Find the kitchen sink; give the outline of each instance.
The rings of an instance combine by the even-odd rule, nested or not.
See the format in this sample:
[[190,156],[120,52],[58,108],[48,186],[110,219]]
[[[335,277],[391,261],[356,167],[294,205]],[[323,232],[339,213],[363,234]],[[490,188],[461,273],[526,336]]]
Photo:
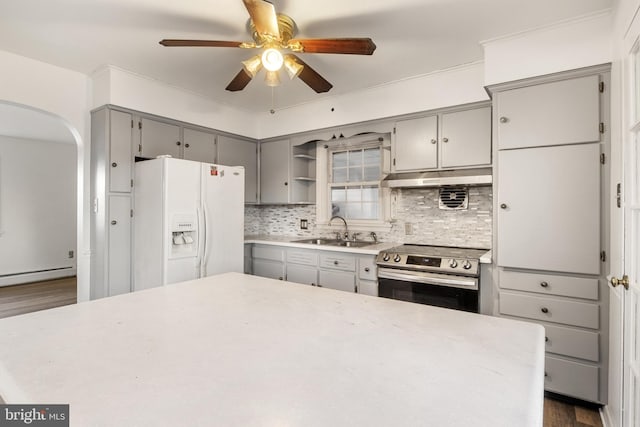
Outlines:
[[343,247],[363,247],[368,246],[373,244],[373,242],[361,241],[346,241],[333,239],[321,238],[309,238],[305,239],[293,241],[293,243],[300,243],[316,245],[338,246]]

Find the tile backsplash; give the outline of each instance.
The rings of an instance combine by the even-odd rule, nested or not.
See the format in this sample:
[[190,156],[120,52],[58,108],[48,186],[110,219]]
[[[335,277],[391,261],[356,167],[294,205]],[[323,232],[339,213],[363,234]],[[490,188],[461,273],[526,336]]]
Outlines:
[[[492,224],[492,188],[487,186],[469,188],[468,208],[464,210],[439,210],[439,192],[438,188],[420,189],[395,189],[391,191],[393,218],[391,229],[386,232],[377,232],[379,241],[487,248],[491,248]],[[245,206],[245,235],[275,235],[308,237],[333,235],[325,230],[319,231],[316,226],[316,205],[301,206],[291,205],[271,205],[267,206]],[[299,226],[300,219],[308,219],[308,230],[301,230]]]

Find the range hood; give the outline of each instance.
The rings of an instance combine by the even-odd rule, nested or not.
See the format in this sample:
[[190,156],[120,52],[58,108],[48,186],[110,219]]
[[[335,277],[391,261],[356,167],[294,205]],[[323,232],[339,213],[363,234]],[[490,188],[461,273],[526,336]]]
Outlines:
[[465,169],[442,171],[430,171],[416,172],[396,173],[387,175],[381,182],[381,187],[394,188],[413,188],[430,187],[453,186],[484,186],[492,184],[492,168],[489,167],[485,168]]

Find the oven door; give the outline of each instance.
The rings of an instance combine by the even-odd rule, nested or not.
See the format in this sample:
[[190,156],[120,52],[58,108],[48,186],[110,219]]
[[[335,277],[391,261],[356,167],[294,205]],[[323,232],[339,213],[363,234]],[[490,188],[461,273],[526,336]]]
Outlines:
[[402,270],[378,268],[379,296],[394,299],[478,313],[479,302],[478,278]]

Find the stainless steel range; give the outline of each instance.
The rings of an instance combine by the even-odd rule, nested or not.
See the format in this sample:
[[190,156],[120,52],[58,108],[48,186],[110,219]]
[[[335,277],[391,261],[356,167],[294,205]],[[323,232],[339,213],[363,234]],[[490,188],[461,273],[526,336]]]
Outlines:
[[473,312],[479,312],[479,293],[480,266],[479,259],[488,249],[467,248],[419,245],[401,245],[382,252],[377,257],[379,288],[379,296],[413,302]]

